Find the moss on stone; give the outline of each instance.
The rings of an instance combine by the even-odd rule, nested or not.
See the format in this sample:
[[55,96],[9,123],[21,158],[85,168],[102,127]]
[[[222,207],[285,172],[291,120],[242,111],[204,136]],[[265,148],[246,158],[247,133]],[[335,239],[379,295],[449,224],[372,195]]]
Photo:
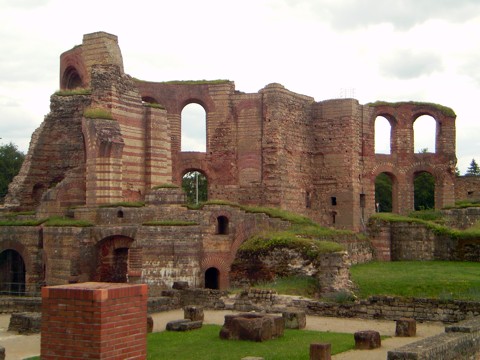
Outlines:
[[375,101],[377,102],[367,103],[366,105],[374,107],[383,106],[398,107],[402,105],[407,104],[418,106],[427,106],[432,107],[438,110],[443,114],[446,116],[452,117],[456,117],[456,115],[454,111],[449,107],[444,106],[439,104],[426,102],[418,102],[414,101],[402,102],[393,102],[379,101]]

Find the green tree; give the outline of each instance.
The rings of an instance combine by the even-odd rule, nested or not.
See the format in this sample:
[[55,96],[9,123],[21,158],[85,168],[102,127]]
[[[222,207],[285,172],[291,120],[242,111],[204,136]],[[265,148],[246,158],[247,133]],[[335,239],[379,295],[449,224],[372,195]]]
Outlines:
[[182,187],[186,194],[187,198],[187,203],[192,204],[197,204],[197,182],[198,184],[198,203],[207,201],[208,195],[208,188],[207,179],[205,175],[198,171],[192,171],[185,174],[182,179]]
[[474,159],[473,158],[468,169],[467,170],[465,175],[470,176],[479,176],[480,174],[480,169],[478,165]]
[[382,212],[392,212],[392,181],[390,177],[385,173],[381,173],[376,177],[375,182],[375,201],[377,205],[378,203],[377,211]]
[[435,205],[434,195],[435,191],[435,180],[432,174],[425,172],[421,172],[415,175],[414,182],[414,209],[419,210],[434,209]]
[[2,202],[8,191],[8,185],[19,172],[26,155],[19,151],[16,145],[11,143],[4,145],[0,145],[0,198]]

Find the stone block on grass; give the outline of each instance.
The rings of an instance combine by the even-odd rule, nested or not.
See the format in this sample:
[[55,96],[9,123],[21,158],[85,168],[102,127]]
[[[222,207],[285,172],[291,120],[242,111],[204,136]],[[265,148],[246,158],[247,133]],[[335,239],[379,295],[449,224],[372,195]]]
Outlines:
[[416,320],[412,318],[402,318],[397,320],[396,321],[396,329],[395,336],[400,337],[412,337],[416,336]]
[[282,312],[282,316],[285,322],[285,328],[290,329],[302,329],[306,327],[306,315],[304,311],[298,310],[287,310]]
[[192,321],[203,321],[204,319],[204,308],[201,306],[189,305],[184,307],[184,319],[189,319]]
[[379,348],[381,345],[381,340],[380,335],[378,331],[370,330],[363,331],[359,331],[354,333],[355,345],[355,349],[364,350]]

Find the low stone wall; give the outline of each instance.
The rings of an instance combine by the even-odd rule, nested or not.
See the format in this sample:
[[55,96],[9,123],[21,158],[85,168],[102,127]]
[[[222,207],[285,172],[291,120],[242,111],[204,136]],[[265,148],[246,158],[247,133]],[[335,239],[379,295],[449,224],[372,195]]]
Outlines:
[[6,297],[2,296],[0,299],[0,313],[30,312],[41,312],[41,297],[9,297],[11,296]]
[[352,317],[368,319],[379,319],[394,320],[405,317],[409,318],[413,318],[419,321],[440,321],[446,323],[452,323],[460,321],[476,316],[480,316],[480,302],[458,301],[446,301],[431,299],[414,298],[408,299],[384,296],[374,296],[364,300],[345,304],[329,303],[312,300],[306,300],[300,299],[292,301],[292,306],[305,310],[306,314],[313,315],[339,317]]
[[441,334],[414,342],[388,352],[387,360],[421,359],[428,360],[435,360],[439,359],[448,360],[474,360],[479,359],[480,351],[480,317],[468,320],[446,327],[445,332]]

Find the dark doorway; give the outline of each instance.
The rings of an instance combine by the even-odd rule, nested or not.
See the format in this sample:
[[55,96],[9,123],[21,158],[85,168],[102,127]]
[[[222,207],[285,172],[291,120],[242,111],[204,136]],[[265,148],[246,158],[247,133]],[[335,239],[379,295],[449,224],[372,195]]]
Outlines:
[[97,266],[95,274],[93,277],[93,281],[124,283],[128,282],[129,253],[129,249],[133,241],[133,239],[121,236],[112,236],[101,241],[97,246]]
[[0,294],[17,295],[25,295],[25,264],[23,259],[19,253],[13,250],[5,250],[0,255]]
[[205,271],[205,288],[212,289],[219,289],[219,276],[220,274],[218,269],[213,267],[209,268]]
[[217,234],[221,234],[224,235],[228,234],[228,226],[229,222],[227,217],[223,216],[219,216],[217,219]]

